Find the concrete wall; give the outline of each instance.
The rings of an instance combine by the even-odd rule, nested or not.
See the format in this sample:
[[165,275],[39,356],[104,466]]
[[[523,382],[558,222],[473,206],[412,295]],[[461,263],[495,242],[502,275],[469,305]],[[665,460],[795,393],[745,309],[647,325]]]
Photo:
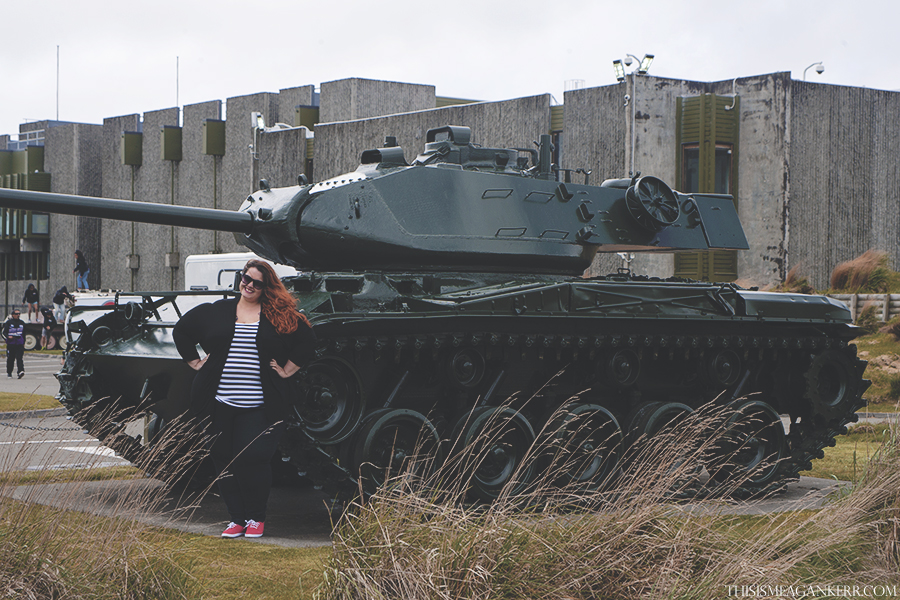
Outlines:
[[[99,125],[79,124],[65,124],[46,130],[44,170],[51,173],[51,192],[91,196],[99,196],[102,184],[102,171],[96,168],[100,161],[100,156],[103,127]],[[42,301],[49,303],[55,291],[65,284],[70,290],[75,290],[74,249],[81,249],[85,254],[91,268],[89,282],[98,282],[103,273],[100,259],[100,224],[98,219],[85,217],[51,214],[50,218],[49,275],[41,289]]]
[[788,185],[789,193],[787,268],[797,267],[800,273],[809,276],[812,284],[820,289],[828,286],[831,272],[837,264],[855,257],[869,249],[887,251],[893,268],[900,268],[900,130],[900,93],[878,90],[825,85],[789,80],[790,112],[788,121],[790,142]]
[[320,121],[324,123],[371,118],[386,115],[431,109],[436,106],[435,86],[352,78],[322,83],[320,98]]
[[549,131],[550,107],[548,94],[498,102],[469,104],[361,120],[335,123],[322,123],[316,126],[314,169],[315,180],[320,181],[357,169],[362,151],[383,146],[384,136],[393,135],[404,150],[407,161],[411,161],[424,150],[427,129],[448,125],[465,125],[472,129],[472,142],[489,147],[526,147],[541,134]]
[[[788,145],[786,119],[789,110],[788,101],[789,72],[739,79],[734,84],[740,103],[739,155],[737,168],[738,186],[737,198],[740,217],[751,249],[738,253],[738,273],[741,280],[749,284],[763,286],[781,282],[786,274],[784,267],[785,245],[784,238],[787,191]],[[732,81],[719,83],[714,91],[722,96],[731,93]]]

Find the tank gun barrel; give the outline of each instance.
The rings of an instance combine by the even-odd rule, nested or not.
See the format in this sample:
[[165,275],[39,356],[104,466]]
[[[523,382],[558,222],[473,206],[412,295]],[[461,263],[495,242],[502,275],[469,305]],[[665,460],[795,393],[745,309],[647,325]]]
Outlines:
[[11,209],[16,209],[129,221],[249,234],[252,230],[254,218],[250,213],[224,210],[92,197],[11,189],[0,189],[0,206]]

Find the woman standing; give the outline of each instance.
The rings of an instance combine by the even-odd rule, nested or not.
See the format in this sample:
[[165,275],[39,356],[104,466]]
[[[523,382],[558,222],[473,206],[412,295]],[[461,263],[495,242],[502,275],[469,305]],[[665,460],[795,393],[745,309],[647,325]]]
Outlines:
[[76,289],[80,291],[85,291],[89,289],[88,280],[88,276],[90,272],[89,266],[82,252],[76,249],[75,252],[76,266],[73,272],[77,273],[76,278]]
[[27,312],[27,322],[32,323],[32,312],[34,315],[34,321],[37,321],[38,317],[39,294],[34,284],[30,283],[25,291],[23,298],[23,303],[26,304]]
[[[217,483],[232,520],[222,537],[260,537],[263,533],[266,507],[272,480],[271,462],[284,429],[290,398],[294,395],[291,377],[314,356],[315,336],[307,319],[296,310],[296,303],[267,262],[251,259],[242,271],[239,299],[226,299],[193,308],[179,320],[173,332],[175,344],[183,359],[197,372],[192,385],[190,415],[211,415],[211,432],[214,438],[210,453],[219,476]],[[207,354],[202,360],[195,347],[198,343]]]

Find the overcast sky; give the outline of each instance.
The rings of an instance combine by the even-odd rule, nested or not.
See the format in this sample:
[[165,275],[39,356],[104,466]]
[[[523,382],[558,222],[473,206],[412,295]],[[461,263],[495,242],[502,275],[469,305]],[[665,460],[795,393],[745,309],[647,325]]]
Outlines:
[[[183,105],[346,78],[356,77],[435,85],[437,95],[482,100],[500,100],[550,92],[561,103],[567,80],[583,80],[585,88],[615,83],[611,61],[626,55],[656,54],[649,74],[669,78],[714,81],[786,70],[799,80],[807,66],[821,60],[826,68],[822,76],[809,69],[807,81],[900,90],[898,58],[890,58],[897,47],[900,4],[895,0],[756,0],[752,1],[640,0],[631,3],[590,0],[455,0],[314,1],[259,0],[255,2],[175,0],[133,3],[90,0],[3,2],[3,36],[0,52],[0,133],[16,134],[22,122],[47,119],[99,123],[105,118]],[[57,87],[57,45],[59,49],[59,75]]]

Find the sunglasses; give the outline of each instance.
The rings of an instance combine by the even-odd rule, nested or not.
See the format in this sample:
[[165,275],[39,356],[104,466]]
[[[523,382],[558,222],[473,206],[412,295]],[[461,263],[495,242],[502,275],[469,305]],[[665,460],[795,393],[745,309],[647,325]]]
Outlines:
[[250,276],[245,273],[241,274],[241,280],[245,286],[251,286],[255,288],[260,290],[265,288],[265,284],[263,281],[251,278]]

